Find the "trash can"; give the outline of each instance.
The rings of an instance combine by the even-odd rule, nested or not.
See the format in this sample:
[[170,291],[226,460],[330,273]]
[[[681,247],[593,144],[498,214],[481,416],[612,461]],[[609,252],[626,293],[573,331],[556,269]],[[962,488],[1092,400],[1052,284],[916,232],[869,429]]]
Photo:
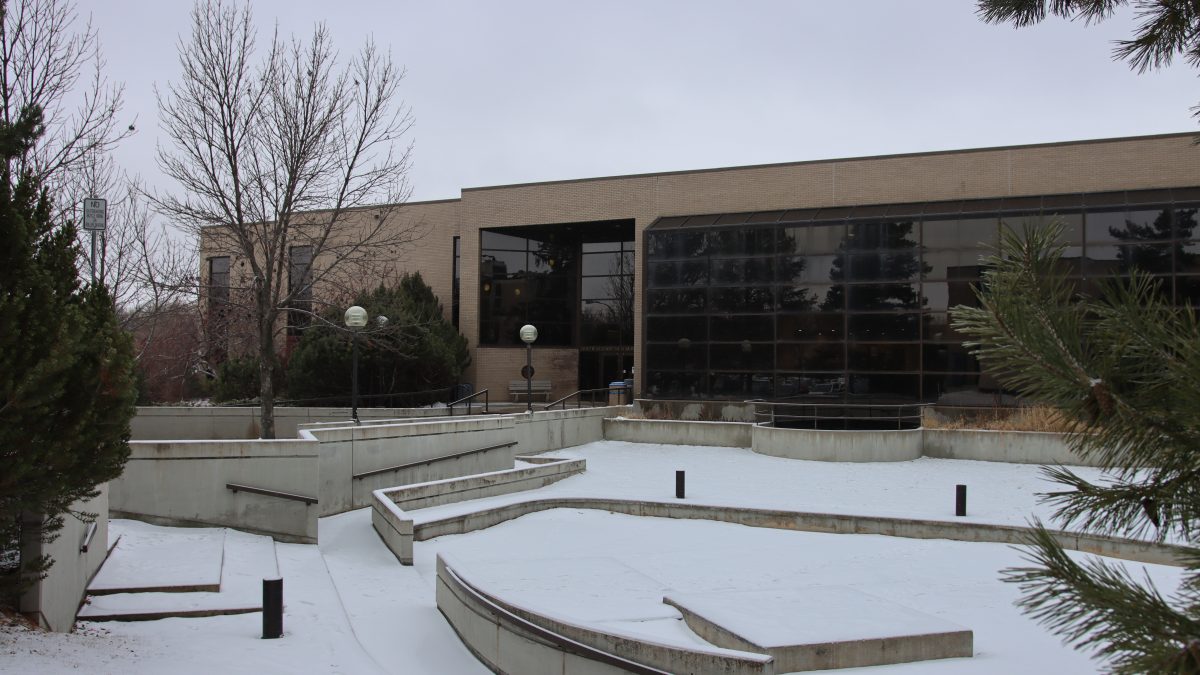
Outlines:
[[629,390],[625,381],[614,381],[609,383],[608,402],[610,406],[622,405],[628,402],[624,393]]

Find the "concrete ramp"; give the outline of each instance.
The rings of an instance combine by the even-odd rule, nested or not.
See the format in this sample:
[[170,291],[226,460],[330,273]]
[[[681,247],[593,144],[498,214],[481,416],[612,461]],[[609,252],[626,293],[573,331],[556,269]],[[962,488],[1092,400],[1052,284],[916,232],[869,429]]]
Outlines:
[[669,594],[662,601],[677,608],[690,628],[705,640],[723,648],[770,654],[774,660],[776,673],[868,666],[973,656],[973,632],[967,628],[846,587],[812,587],[780,590]]
[[191,529],[165,528],[130,520],[112,520],[110,527],[110,538],[116,542],[101,568],[86,589],[90,595],[105,595],[122,593],[219,591],[226,532],[223,528],[201,528]]
[[152,620],[171,617],[197,617],[247,613],[262,611],[262,579],[276,577],[279,573],[273,540],[269,537],[222,529],[181,530],[125,521],[115,521],[122,537],[89,588],[89,595],[78,615],[78,620],[99,621]]

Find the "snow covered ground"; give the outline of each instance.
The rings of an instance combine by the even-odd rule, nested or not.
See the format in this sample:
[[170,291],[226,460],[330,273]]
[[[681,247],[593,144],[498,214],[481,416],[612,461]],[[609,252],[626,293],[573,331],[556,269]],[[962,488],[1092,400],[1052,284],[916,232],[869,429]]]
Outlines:
[[[998,581],[1000,569],[1020,563],[1020,553],[1004,545],[789,532],[701,521],[679,521],[564,509],[533,514],[480,532],[417,543],[415,566],[401,567],[372,531],[366,509],[321,520],[319,546],[275,544],[279,573],[285,578],[285,638],[261,641],[261,614],[125,623],[84,623],[69,636],[0,629],[0,673],[187,673],[486,673],[437,611],[434,599],[436,553],[451,555],[467,576],[502,595],[556,614],[665,637],[694,639],[661,601],[663,589],[688,592],[846,586],[975,630],[975,658],[871,668],[871,673],[1093,673],[1099,666],[1047,634],[1012,606],[1018,590]],[[1023,525],[1031,514],[1048,515],[1034,494],[1051,488],[1032,466],[930,459],[888,464],[843,464],[793,461],[757,455],[747,450],[599,442],[553,454],[588,459],[588,472],[538,491],[560,495],[674,499],[674,470],[686,470],[689,502],[953,520],[954,484],[970,485],[969,521]],[[1178,585],[1178,569],[1131,564],[1136,575],[1143,569],[1168,593]],[[144,546],[146,570],[180,564],[152,553]],[[148,526],[130,524],[126,532],[153,532]],[[465,507],[450,505],[417,513],[444,512]]]

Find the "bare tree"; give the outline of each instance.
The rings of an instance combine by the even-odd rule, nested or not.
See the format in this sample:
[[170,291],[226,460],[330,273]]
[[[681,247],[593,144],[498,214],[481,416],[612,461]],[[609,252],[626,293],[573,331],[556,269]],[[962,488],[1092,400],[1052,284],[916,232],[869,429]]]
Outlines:
[[0,6],[0,119],[7,124],[14,122],[25,108],[36,106],[42,110],[45,132],[30,151],[20,158],[18,170],[31,172],[59,201],[60,214],[72,206],[61,197],[72,192],[68,187],[91,157],[105,154],[135,130],[132,124],[125,125],[118,120],[123,101],[123,85],[109,82],[103,72],[104,65],[96,32],[89,20],[80,25],[75,5],[67,0],[4,0]]
[[[176,180],[180,193],[155,196],[156,208],[178,226],[200,238],[203,250],[232,253],[245,270],[246,293],[230,293],[230,302],[248,295],[245,310],[255,326],[255,348],[260,362],[261,434],[274,438],[274,373],[281,318],[313,288],[361,287],[364,271],[392,258],[420,233],[417,224],[400,222],[398,207],[410,194],[407,178],[411,146],[400,143],[413,122],[397,93],[404,72],[368,41],[350,62],[340,66],[326,27],[317,25],[308,40],[272,38],[258,54],[256,32],[249,6],[238,9],[218,0],[205,0],[194,6],[191,33],[178,44],[182,77],[159,93],[160,123],[170,145],[159,149],[158,162],[165,174]],[[291,268],[290,247],[306,246],[309,261],[299,273]],[[304,278],[304,284],[289,283],[289,278]]]

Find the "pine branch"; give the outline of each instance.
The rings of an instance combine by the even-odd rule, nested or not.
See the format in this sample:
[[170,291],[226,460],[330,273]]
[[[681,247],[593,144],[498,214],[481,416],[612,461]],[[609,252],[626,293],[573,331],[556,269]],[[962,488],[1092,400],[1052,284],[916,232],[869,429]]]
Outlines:
[[1148,475],[1138,475],[1135,480],[1113,479],[1102,485],[1089,482],[1065,467],[1044,467],[1042,471],[1046,478],[1073,489],[1043,494],[1039,500],[1055,507],[1054,519],[1065,527],[1078,527],[1086,530],[1107,532],[1138,538],[1152,534],[1156,540],[1163,540],[1172,530],[1189,541],[1195,536],[1194,524],[1200,519],[1200,493],[1196,490],[1200,482],[1200,471],[1180,474],[1156,471]]
[[[1147,577],[1139,584],[1124,567],[1108,565],[1095,557],[1077,564],[1039,523],[1031,534],[1025,559],[1035,566],[1005,569],[1004,582],[1019,584],[1023,596],[1018,605],[1053,632],[1063,635],[1078,648],[1088,650],[1109,661],[1114,673],[1200,673],[1200,623],[1194,619],[1195,613],[1182,611],[1164,599]],[[1188,577],[1194,583],[1197,570],[1195,558],[1188,560]],[[1185,608],[1193,598],[1181,596]]]

